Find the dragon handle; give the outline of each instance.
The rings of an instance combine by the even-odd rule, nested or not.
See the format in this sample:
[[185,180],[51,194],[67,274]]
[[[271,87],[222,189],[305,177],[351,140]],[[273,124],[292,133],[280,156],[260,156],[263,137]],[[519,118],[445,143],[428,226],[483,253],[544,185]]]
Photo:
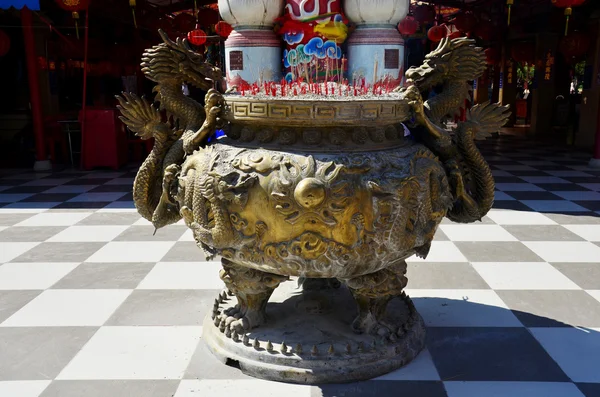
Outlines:
[[[447,214],[448,218],[456,222],[469,223],[482,219],[492,207],[494,200],[495,182],[490,168],[475,144],[474,140],[484,138],[497,131],[505,124],[509,116],[508,107],[504,107],[499,104],[488,104],[476,105],[467,112],[467,120],[459,123],[453,134],[443,126],[445,117],[456,115],[469,96],[470,86],[469,81],[477,79],[486,69],[485,56],[482,49],[475,46],[473,40],[465,38],[450,39],[446,38],[441,41],[437,49],[428,54],[422,66],[410,68],[406,74],[409,86],[402,89],[413,109],[418,127],[415,131],[415,136],[438,156],[446,170],[454,200],[452,207]],[[426,101],[422,99],[429,90],[439,85],[443,85],[442,93]]]
[[[140,214],[154,225],[157,229],[179,221],[181,217],[178,203],[176,199],[179,168],[187,156],[205,145],[207,139],[221,122],[219,116],[225,105],[221,94],[211,87],[223,79],[220,70],[205,62],[203,57],[191,49],[186,40],[171,41],[164,32],[159,31],[164,42],[144,51],[142,69],[147,78],[157,83],[154,89],[156,93],[155,101],[161,104],[158,108],[132,94],[124,94],[124,97],[117,96],[122,114],[121,119],[130,129],[143,139],[155,138],[154,145],[149,155],[140,168],[135,180],[133,194],[134,202]],[[181,88],[185,82],[207,91],[204,107],[192,98],[185,96]],[[162,111],[167,116],[163,120]]]

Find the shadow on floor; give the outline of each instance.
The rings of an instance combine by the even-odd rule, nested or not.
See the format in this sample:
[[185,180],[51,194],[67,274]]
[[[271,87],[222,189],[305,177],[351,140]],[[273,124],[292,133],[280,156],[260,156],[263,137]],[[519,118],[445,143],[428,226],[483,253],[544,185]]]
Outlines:
[[[506,326],[478,327],[465,325],[448,327],[427,327],[427,349],[411,364],[378,380],[337,385],[321,385],[313,392],[312,397],[379,397],[383,396],[456,397],[514,396],[546,396],[550,394],[537,394],[554,386],[546,382],[567,382],[563,386],[572,388],[569,394],[552,394],[552,396],[577,396],[600,397],[600,332],[584,327],[577,327],[552,319],[525,312],[511,310],[477,303],[439,298],[414,298],[416,307],[438,308],[424,316],[427,323],[431,315],[443,316],[452,313],[472,314],[485,318],[506,319]],[[487,385],[475,382],[525,382],[508,384],[507,394],[497,394],[493,384]],[[449,384],[436,381],[436,371],[442,381],[455,383]],[[535,326],[530,328],[520,327],[520,322]],[[466,314],[461,320],[468,322]],[[544,382],[536,385],[529,382]],[[452,308],[448,313],[444,308]],[[568,382],[576,382],[574,386]]]

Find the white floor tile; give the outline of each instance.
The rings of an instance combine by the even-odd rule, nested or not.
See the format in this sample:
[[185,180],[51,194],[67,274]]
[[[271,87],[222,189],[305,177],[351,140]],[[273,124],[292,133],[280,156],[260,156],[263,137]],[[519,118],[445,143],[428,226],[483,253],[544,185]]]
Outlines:
[[219,278],[219,273],[223,266],[218,262],[184,262],[180,263],[174,262],[162,262],[157,264],[139,284],[138,289],[220,289],[224,288],[223,281]]
[[552,193],[566,200],[579,201],[600,201],[600,192],[588,191],[553,191]]
[[141,218],[135,222],[134,225],[137,226],[149,226],[153,224],[145,218]]
[[18,257],[39,244],[39,242],[2,242],[0,245],[0,263],[8,262]]
[[410,262],[467,262],[466,258],[455,245],[450,241],[433,241],[431,245],[430,251],[426,259],[422,259],[415,256],[410,257],[405,261]]
[[600,328],[596,329],[560,328],[531,328],[530,331],[533,335],[549,354],[569,377],[575,382],[581,382],[600,383]]
[[174,397],[196,397],[200,396],[221,397],[229,397],[233,395],[248,397],[311,397],[311,387],[306,385],[298,385],[260,380],[237,380],[233,382],[229,380],[183,380],[180,384],[178,389]]
[[[57,378],[62,380],[111,379],[181,379],[199,342],[201,333],[201,327],[153,327],[137,326],[135,327],[102,327],[98,331],[71,362],[64,368]],[[233,383],[227,380],[228,383],[237,385],[237,381]],[[205,397],[212,394],[200,394]]]
[[450,290],[434,289],[420,289],[416,290],[408,289],[407,293],[412,299],[418,311],[423,318],[427,326],[434,327],[521,327],[522,325],[498,295],[493,290],[466,290],[454,289]]
[[0,209],[0,214],[17,214],[21,213],[21,214],[25,213],[32,214],[36,214],[44,212],[47,209],[41,208],[33,208],[27,207],[23,208],[19,207],[11,208],[6,208],[9,206],[5,206],[1,208]]
[[5,321],[2,326],[22,327],[43,326],[102,326],[106,321],[130,294],[132,290],[57,290],[47,290],[43,292]]
[[49,288],[79,265],[79,263],[6,263],[0,266],[0,290],[43,290]]
[[110,242],[103,247],[86,260],[86,262],[97,262],[101,263],[108,262],[157,262],[161,260],[174,245],[175,241],[170,242]]
[[194,242],[195,241],[192,230],[188,229],[187,229],[178,241]]
[[[600,242],[600,225],[564,225],[564,227],[581,237],[589,241]],[[600,262],[600,257],[599,260]]]
[[99,210],[96,212],[101,213],[137,213],[137,209],[133,207],[134,208],[125,207],[124,209],[123,206],[116,206],[112,207],[109,205]]
[[480,382],[453,382],[443,382],[449,397],[585,397],[579,390],[575,384],[566,382],[562,383],[552,382]]
[[62,185],[60,186],[53,187],[45,191],[44,193],[54,193],[69,194],[84,193],[97,187],[99,185]]
[[594,298],[600,302],[600,290],[587,290],[586,292]]
[[577,204],[570,201],[564,200],[521,200],[521,202],[531,208],[535,211],[546,212],[587,212],[587,209]]
[[445,224],[440,226],[440,229],[447,235],[450,240],[455,241],[519,241],[502,227],[498,225],[463,224]]
[[573,263],[584,262],[598,262],[600,258],[600,247],[590,242],[548,242],[542,241],[540,242],[523,242],[526,246],[532,250],[546,262],[569,262]]
[[29,218],[26,220],[16,225],[17,226],[70,226],[76,224],[93,213],[91,212],[54,212],[50,213],[41,213]]
[[372,380],[382,380],[399,381],[403,380],[410,381],[439,381],[440,377],[434,363],[430,353],[426,348],[414,360],[404,367],[382,376],[378,377]]
[[84,193],[69,200],[69,202],[112,202],[118,199],[127,194],[126,192],[106,192],[102,193]]
[[503,263],[481,262],[482,263],[473,262],[473,266],[493,290],[563,290],[580,289],[576,284],[551,265],[543,262],[526,262],[522,263],[518,262]]
[[111,241],[128,228],[128,226],[71,226],[47,240],[49,242],[103,242]]
[[0,381],[0,396],[5,397],[38,397],[47,387],[51,382],[50,380],[40,380],[36,381]]
[[487,216],[499,225],[555,225],[557,223],[540,213],[519,211],[490,211]]

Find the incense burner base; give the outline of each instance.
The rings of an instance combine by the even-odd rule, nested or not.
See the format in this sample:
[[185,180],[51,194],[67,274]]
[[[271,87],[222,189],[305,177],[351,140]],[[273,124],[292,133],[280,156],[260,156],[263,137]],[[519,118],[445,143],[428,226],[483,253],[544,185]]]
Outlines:
[[[374,336],[354,333],[348,325],[356,315],[356,304],[350,292],[345,286],[315,290],[305,290],[298,288],[294,282],[285,282],[276,289],[265,309],[269,321],[262,326],[241,335],[220,330],[214,323],[219,314],[207,315],[203,325],[203,339],[214,355],[224,363],[236,366],[245,374],[262,379],[302,384],[341,383],[371,379],[385,374],[404,366],[416,357],[425,346],[425,328],[423,320],[416,311],[412,302],[406,295],[392,300],[387,307],[386,322],[395,326],[397,330],[393,337]],[[234,296],[229,296],[224,300],[219,296],[218,313],[234,307],[237,302]]]

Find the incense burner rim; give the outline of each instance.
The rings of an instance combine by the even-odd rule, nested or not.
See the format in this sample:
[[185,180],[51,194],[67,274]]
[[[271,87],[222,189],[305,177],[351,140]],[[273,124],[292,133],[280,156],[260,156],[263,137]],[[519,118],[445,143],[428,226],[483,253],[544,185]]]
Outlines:
[[258,98],[235,95],[223,96],[227,105],[223,115],[224,119],[233,124],[261,126],[282,127],[381,127],[398,124],[410,120],[413,115],[410,106],[406,100],[400,97],[363,98],[349,99],[344,98],[336,99],[329,97],[304,99],[270,98]]

